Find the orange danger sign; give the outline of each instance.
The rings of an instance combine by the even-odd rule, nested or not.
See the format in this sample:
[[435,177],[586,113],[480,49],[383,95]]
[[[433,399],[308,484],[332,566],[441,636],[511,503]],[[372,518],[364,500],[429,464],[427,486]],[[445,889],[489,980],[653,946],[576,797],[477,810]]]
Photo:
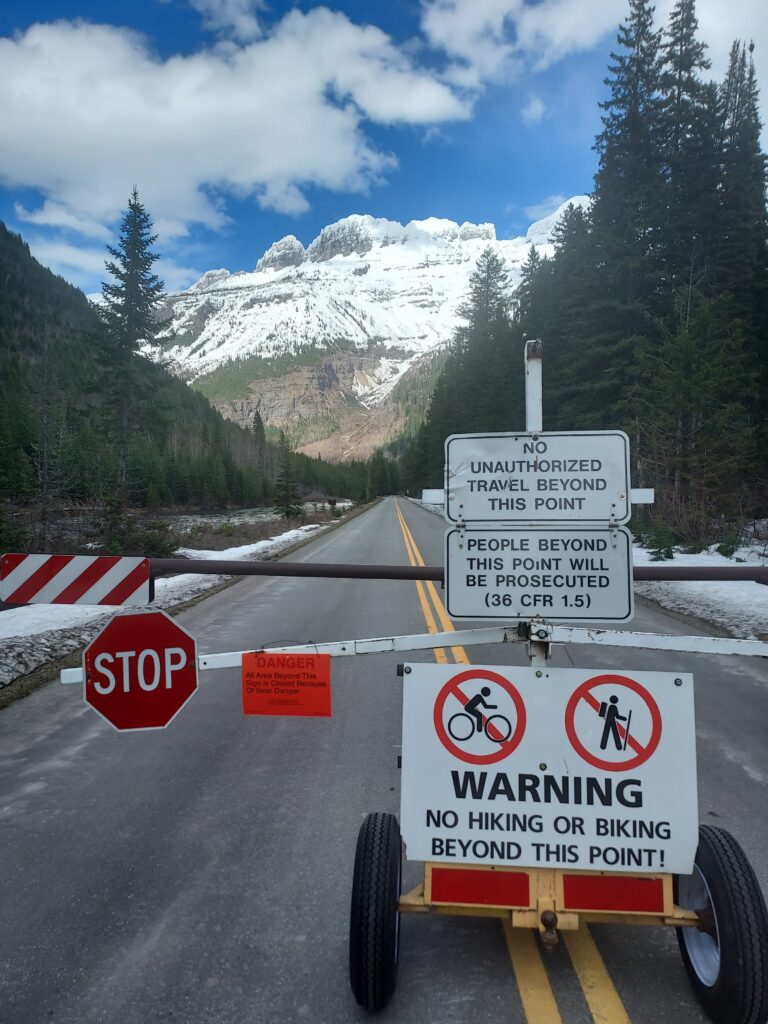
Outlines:
[[325,717],[331,717],[330,655],[310,654],[295,655],[264,652],[243,653],[242,662],[242,679],[243,713],[247,715],[283,715]]

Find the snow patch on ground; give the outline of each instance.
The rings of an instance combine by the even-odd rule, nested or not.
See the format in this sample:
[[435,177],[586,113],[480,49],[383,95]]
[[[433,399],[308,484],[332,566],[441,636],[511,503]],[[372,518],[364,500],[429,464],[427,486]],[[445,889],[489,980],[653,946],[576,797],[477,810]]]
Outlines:
[[[35,604],[3,612],[0,616],[0,687],[46,663],[81,648],[93,639],[116,611],[93,606]],[[220,551],[180,549],[178,554],[197,559],[243,559],[256,560],[275,555],[317,531],[327,529],[326,525],[312,524],[287,531],[273,538],[252,544]],[[157,580],[155,586],[156,596],[151,608],[167,609],[190,600],[231,577],[223,575],[204,576],[188,573]]]
[[[652,600],[669,609],[704,619],[737,637],[748,639],[768,639],[768,586],[749,581],[659,581],[655,582],[635,582],[635,593]],[[731,559],[717,553],[714,547],[696,554],[675,553],[672,560],[653,561],[650,551],[635,544],[633,548],[633,559],[635,565],[712,566],[731,566],[735,564],[768,565],[768,556],[765,544],[740,547]]]

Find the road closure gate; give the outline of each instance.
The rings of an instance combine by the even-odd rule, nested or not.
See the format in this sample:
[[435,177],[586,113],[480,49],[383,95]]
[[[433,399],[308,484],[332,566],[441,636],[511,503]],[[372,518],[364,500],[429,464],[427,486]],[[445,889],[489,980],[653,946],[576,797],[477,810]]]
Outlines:
[[61,682],[83,685],[84,698],[118,729],[163,728],[196,690],[198,671],[232,667],[241,671],[245,714],[331,714],[329,657],[502,643],[526,645],[529,668],[403,664],[403,729],[401,816],[407,856],[425,863],[423,883],[402,895],[400,822],[392,814],[369,813],[358,835],[350,916],[350,981],[356,1000],[371,1011],[386,1007],[396,986],[400,913],[469,914],[501,918],[506,928],[534,928],[546,946],[557,943],[557,934],[594,921],[675,926],[691,987],[713,1024],[764,1024],[768,1013],[768,912],[754,873],[736,840],[724,830],[698,824],[692,675],[681,673],[551,667],[551,645],[573,643],[682,652],[768,657],[768,643],[727,638],[646,634],[592,625],[631,621],[634,613],[632,579],[750,579],[768,583],[768,567],[632,567],[631,505],[652,502],[653,492],[631,488],[628,436],[619,431],[545,433],[542,428],[542,344],[525,344],[526,431],[452,436],[446,440],[445,566],[332,565],[169,559],[131,560],[8,554],[0,559],[0,599],[13,602],[149,603],[154,578],[166,572],[444,581],[451,618],[497,620],[503,623],[441,633],[348,640],[196,656],[193,640],[141,611],[115,617],[85,653],[83,668],[62,670]]

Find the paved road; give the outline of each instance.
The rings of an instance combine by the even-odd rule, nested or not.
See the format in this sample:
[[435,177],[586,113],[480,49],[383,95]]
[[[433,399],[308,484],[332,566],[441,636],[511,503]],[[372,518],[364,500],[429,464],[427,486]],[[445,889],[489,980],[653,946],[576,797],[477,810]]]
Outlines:
[[[154,1024],[160,1022],[235,1024],[342,1023],[367,1021],[348,989],[346,958],[348,907],[356,832],[366,811],[398,808],[400,690],[395,655],[337,660],[333,667],[334,716],[329,721],[242,717],[236,671],[208,672],[199,692],[167,732],[119,735],[84,707],[76,687],[47,686],[0,713],[0,820],[3,873],[0,884],[0,1024]],[[602,650],[599,666],[677,669],[696,673],[701,818],[732,829],[744,846],[764,887],[768,889],[768,857],[764,843],[768,674],[760,661]],[[206,652],[252,648],[272,642],[313,641],[425,631],[414,583],[250,578],[184,613],[180,620]],[[400,984],[385,1018],[392,1023],[542,1024],[526,1017],[500,924],[493,920],[408,916],[403,921]],[[607,1000],[603,1024],[692,1024],[703,1020],[690,996],[671,931],[595,926],[592,931],[610,977],[597,985]],[[292,560],[406,562],[405,547],[392,498],[293,555]],[[589,1024],[593,1019],[567,952],[563,947],[542,960],[564,1024]],[[425,562],[439,562],[443,525],[437,517],[407,502],[400,503]],[[640,607],[633,627],[671,633],[689,632],[689,626],[651,607]],[[473,663],[523,662],[522,650],[469,648]],[[582,646],[558,653],[558,663],[595,667],[596,655]],[[419,865],[407,865],[407,887],[419,879]],[[408,660],[433,660],[428,652]]]

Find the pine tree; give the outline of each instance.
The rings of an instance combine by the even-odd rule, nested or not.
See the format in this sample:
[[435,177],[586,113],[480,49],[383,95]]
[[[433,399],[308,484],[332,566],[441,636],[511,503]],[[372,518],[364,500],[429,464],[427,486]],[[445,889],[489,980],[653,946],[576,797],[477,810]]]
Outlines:
[[293,453],[290,448],[285,434],[282,430],[279,436],[278,471],[275,486],[275,510],[287,518],[293,518],[302,514],[302,506],[296,483]]
[[134,187],[121,226],[118,247],[107,246],[112,259],[105,262],[105,267],[116,283],[102,282],[102,303],[98,308],[106,333],[105,371],[109,376],[117,423],[117,468],[116,493],[119,504],[125,503],[128,492],[128,454],[132,430],[132,411],[138,405],[140,376],[134,359],[142,342],[151,341],[166,324],[157,319],[156,310],[164,295],[164,284],[151,268],[159,257],[151,248],[158,236],[151,233],[152,222]]
[[105,263],[106,271],[114,278],[115,283],[102,282],[102,303],[98,308],[111,340],[118,352],[135,353],[143,341],[151,341],[167,325],[158,321],[156,313],[158,305],[164,297],[164,284],[151,268],[160,257],[151,248],[159,236],[151,233],[152,222],[134,187],[128,202],[128,208],[122,220],[118,247],[108,246],[108,251],[112,258]]
[[664,51],[665,62],[661,82],[663,96],[661,110],[665,171],[668,182],[668,216],[664,227],[666,278],[690,300],[692,285],[703,291],[706,283],[705,278],[711,259],[713,228],[717,221],[717,207],[720,133],[713,86],[702,81],[700,73],[710,67],[705,45],[697,39],[698,22],[695,11],[695,0],[678,0],[671,13]]
[[602,131],[594,146],[599,154],[599,168],[595,178],[593,215],[596,239],[608,282],[616,299],[629,305],[650,301],[656,292],[660,275],[656,257],[660,248],[665,209],[660,88],[662,64],[661,33],[653,28],[653,8],[647,0],[631,0],[628,22],[620,26],[618,41],[623,50],[611,54],[610,77],[604,80],[610,89],[610,99],[600,104],[604,111]]

